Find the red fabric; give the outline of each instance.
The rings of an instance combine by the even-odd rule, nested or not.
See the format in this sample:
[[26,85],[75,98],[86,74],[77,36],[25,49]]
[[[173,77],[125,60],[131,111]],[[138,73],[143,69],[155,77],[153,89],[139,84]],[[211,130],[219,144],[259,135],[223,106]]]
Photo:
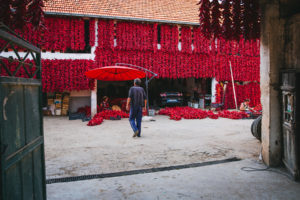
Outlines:
[[108,67],[104,67],[88,70],[90,71],[85,72],[85,74],[88,78],[100,80],[105,81],[124,81],[133,80],[136,78],[141,78],[139,79],[145,78],[146,75],[144,71],[133,68],[121,66],[106,66]]

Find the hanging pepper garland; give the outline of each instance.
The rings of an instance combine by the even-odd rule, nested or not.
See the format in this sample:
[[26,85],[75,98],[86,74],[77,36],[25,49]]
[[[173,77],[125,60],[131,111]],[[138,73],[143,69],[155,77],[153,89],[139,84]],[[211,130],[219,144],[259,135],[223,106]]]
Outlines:
[[241,4],[240,0],[233,0],[233,39],[234,39],[238,41],[239,40],[242,33],[241,28]]
[[93,47],[95,44],[95,19],[91,19],[90,21],[89,19],[89,43],[90,47]]
[[249,39],[250,37],[250,30],[252,29],[252,25],[251,16],[253,15],[251,7],[251,1],[253,0],[243,0],[243,11],[245,12],[242,12],[241,21],[242,33],[244,36],[244,38]]
[[[217,38],[221,36],[227,39],[233,39],[238,41],[242,35],[245,39],[252,39],[259,38],[259,23],[258,0],[242,0],[224,0],[224,3],[222,15],[220,13],[220,5],[218,0],[214,0],[211,2],[208,0],[202,0],[198,3],[200,4],[199,13],[199,17],[201,30],[204,36],[208,38],[212,37]],[[231,34],[228,30],[231,28],[232,32]],[[222,26],[222,32],[220,27],[220,26]],[[232,26],[229,25],[232,24]]]
[[103,48],[109,49],[113,49],[114,47],[114,21],[112,20],[99,20],[98,23],[98,48],[105,49]]
[[190,27],[182,27],[181,30],[181,52],[186,53],[192,53],[192,32]]
[[157,42],[158,34],[158,29],[157,25],[158,27],[157,23],[154,23],[153,26],[152,30],[153,36],[153,51],[156,52],[157,52],[157,47],[158,49],[157,44],[158,40]]
[[210,30],[213,34],[213,38],[219,38],[220,34],[221,36],[220,18],[221,14],[220,13],[220,6],[218,0],[213,0],[211,4],[211,28]]
[[231,9],[232,9],[231,5],[231,1],[229,0],[224,0],[223,13],[222,13],[224,20],[222,26],[222,37],[226,40],[230,40],[232,37],[232,19],[231,21],[232,16]]
[[199,27],[195,27],[193,28],[194,34],[194,53],[201,53],[208,54],[210,51],[210,43],[209,39],[206,38],[201,31],[201,28]]
[[211,19],[210,12],[210,1],[208,0],[200,0],[199,5],[200,3],[199,13],[200,23],[200,27],[201,31],[206,38],[209,38],[210,36],[210,31],[211,33],[210,26],[211,26],[210,23]]
[[250,37],[251,39],[255,39],[260,37],[260,26],[259,21],[260,23],[259,6],[259,0],[252,0],[252,11],[253,9],[252,14],[250,20],[252,24],[252,29],[250,31]]
[[[250,81],[258,83],[248,84],[247,89],[240,89],[247,86],[237,86],[239,91],[244,91],[245,95],[239,94],[241,100],[247,96],[250,96],[254,105],[259,103],[259,93],[257,88],[259,87],[259,39],[246,40],[242,38],[237,41],[230,41],[224,38],[217,38],[213,51],[210,49],[211,43],[202,33],[200,27],[193,27],[193,38],[191,29],[188,27],[182,27],[182,51],[178,49],[178,26],[161,25],[161,49],[157,51],[157,24],[140,24],[127,22],[123,24],[117,22],[117,36],[117,46],[114,46],[114,21],[110,20],[99,20],[98,25],[98,45],[95,52],[95,62],[87,60],[42,60],[43,72],[43,90],[47,92],[54,91],[75,90],[90,89],[94,87],[94,82],[88,79],[83,75],[86,70],[96,67],[100,67],[112,65],[118,62],[122,62],[142,66],[159,74],[158,78],[186,78],[190,77],[199,78],[210,78],[215,77],[219,81],[231,81],[231,76],[229,66],[231,60],[234,79],[237,81]],[[75,18],[49,18],[46,23],[50,27],[61,27],[61,29],[55,33],[51,30],[47,30],[40,36],[32,31],[32,35],[28,34],[27,38],[41,41],[44,37],[47,42],[43,44],[44,47],[58,49],[76,48],[80,49],[84,46],[80,41],[84,28],[84,22]],[[67,39],[62,40],[59,38],[65,38],[68,32],[73,32]],[[92,36],[94,33],[90,33],[90,44],[94,43]],[[131,27],[134,33],[120,35],[121,33],[130,32]],[[92,19],[90,25],[91,32],[95,29],[91,29],[94,25]],[[194,51],[190,46],[193,39]],[[232,94],[226,94],[230,100]],[[227,107],[233,107],[229,103]],[[75,44],[77,39],[79,44]],[[252,91],[248,95],[247,91]]]
[[[37,69],[36,64],[31,60],[26,59],[25,62],[26,63],[31,64],[31,66],[27,65],[21,65],[21,66],[15,75],[15,77],[26,78],[30,78],[30,77],[26,72],[24,68],[26,68],[26,69],[30,75],[34,74],[34,73]],[[0,73],[1,71],[0,76],[10,76],[4,68],[2,68],[1,64],[5,65],[12,74],[15,73],[19,66],[19,62],[16,60],[9,60],[1,58],[0,61],[0,69],[1,67]],[[35,78],[36,78],[36,76],[32,77]]]
[[0,21],[11,28],[11,29],[15,29],[22,30],[27,23],[31,23],[34,27],[36,29],[37,29],[43,24],[44,14],[42,7],[43,8],[44,7],[43,0],[30,0],[32,1],[26,0],[1,0],[0,3]]
[[179,36],[178,27],[173,25],[161,25],[161,51],[173,52],[178,51],[178,46]]
[[[43,29],[35,30],[33,24],[27,24],[23,30],[15,30],[17,34],[24,38],[26,40],[37,46],[38,46],[42,49],[50,51],[64,51],[69,48],[73,50],[82,50],[85,48],[84,27],[84,20],[77,18],[72,18],[50,17],[45,17],[45,26]],[[16,49],[21,49],[20,47]]]
[[[250,99],[250,106],[253,107],[259,104],[260,104],[260,87],[259,83],[253,82],[243,85],[238,85],[236,82],[235,85],[236,94],[237,102],[238,106],[244,101],[247,99]],[[232,83],[228,82],[226,87],[225,100],[224,105],[224,109],[231,109],[235,108],[235,102],[233,92]],[[220,85],[222,84],[217,84],[216,87],[217,92],[216,95],[216,103],[222,103],[223,95],[224,95],[223,86]]]
[[43,68],[42,73],[42,84],[43,88],[42,88],[44,92],[58,92],[78,90],[86,90],[93,89],[93,85],[89,82],[92,81],[83,74],[87,71],[95,67],[93,60],[42,60],[42,64]]
[[153,50],[153,32],[152,25],[148,24],[135,23],[129,22],[118,22],[117,24],[116,31],[117,49],[124,50]]

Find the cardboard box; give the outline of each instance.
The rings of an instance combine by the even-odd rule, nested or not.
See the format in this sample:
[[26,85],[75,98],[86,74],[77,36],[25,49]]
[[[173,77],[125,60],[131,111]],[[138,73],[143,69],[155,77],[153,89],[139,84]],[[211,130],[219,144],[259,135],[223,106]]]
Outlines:
[[54,99],[50,98],[52,99],[48,99],[47,101],[47,105],[51,105],[54,104]]
[[66,110],[62,109],[61,114],[63,116],[67,116],[68,112],[68,110]]
[[46,116],[52,116],[52,114],[50,110],[43,110],[43,115]]
[[61,99],[62,98],[62,94],[56,94],[56,99]]

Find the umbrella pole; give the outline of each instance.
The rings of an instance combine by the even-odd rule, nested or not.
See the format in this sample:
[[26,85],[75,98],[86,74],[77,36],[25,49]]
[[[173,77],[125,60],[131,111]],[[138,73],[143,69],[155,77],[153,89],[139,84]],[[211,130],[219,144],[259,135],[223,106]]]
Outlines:
[[116,63],[116,65],[123,65],[135,67],[143,70],[143,71],[151,73],[153,75],[149,80],[148,82],[148,77],[146,72],[146,87],[147,103],[147,114],[149,117],[149,100],[148,95],[149,97],[148,92],[148,84],[153,78],[157,76],[157,74],[143,67],[142,67],[135,65],[124,63]]

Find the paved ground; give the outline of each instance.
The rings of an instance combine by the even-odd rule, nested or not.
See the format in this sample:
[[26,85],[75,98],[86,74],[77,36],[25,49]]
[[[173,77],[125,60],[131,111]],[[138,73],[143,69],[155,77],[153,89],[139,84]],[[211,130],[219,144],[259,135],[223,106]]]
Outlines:
[[143,122],[142,138],[132,139],[132,131],[126,118],[119,121],[106,121],[101,125],[93,127],[86,126],[86,122],[81,122],[80,120],[70,121],[65,117],[44,117],[45,146],[46,170],[47,178],[53,178],[106,173],[175,165],[196,163],[213,160],[218,160],[231,157],[248,158],[258,159],[260,148],[259,142],[251,134],[250,127],[253,120],[240,120],[220,119],[186,120],[176,121],[170,120],[165,116],[155,116],[155,122]]
[[268,171],[246,172],[241,170],[242,167],[247,167],[264,168],[264,166],[251,159],[241,161],[179,170],[177,170],[135,175],[82,181],[65,183],[47,184],[47,191],[48,200],[88,200],[116,200],[120,199],[139,200],[181,199],[192,200],[207,199],[238,200],[243,199],[256,200],[298,200],[300,195],[300,184],[292,181],[286,177],[280,174]]

